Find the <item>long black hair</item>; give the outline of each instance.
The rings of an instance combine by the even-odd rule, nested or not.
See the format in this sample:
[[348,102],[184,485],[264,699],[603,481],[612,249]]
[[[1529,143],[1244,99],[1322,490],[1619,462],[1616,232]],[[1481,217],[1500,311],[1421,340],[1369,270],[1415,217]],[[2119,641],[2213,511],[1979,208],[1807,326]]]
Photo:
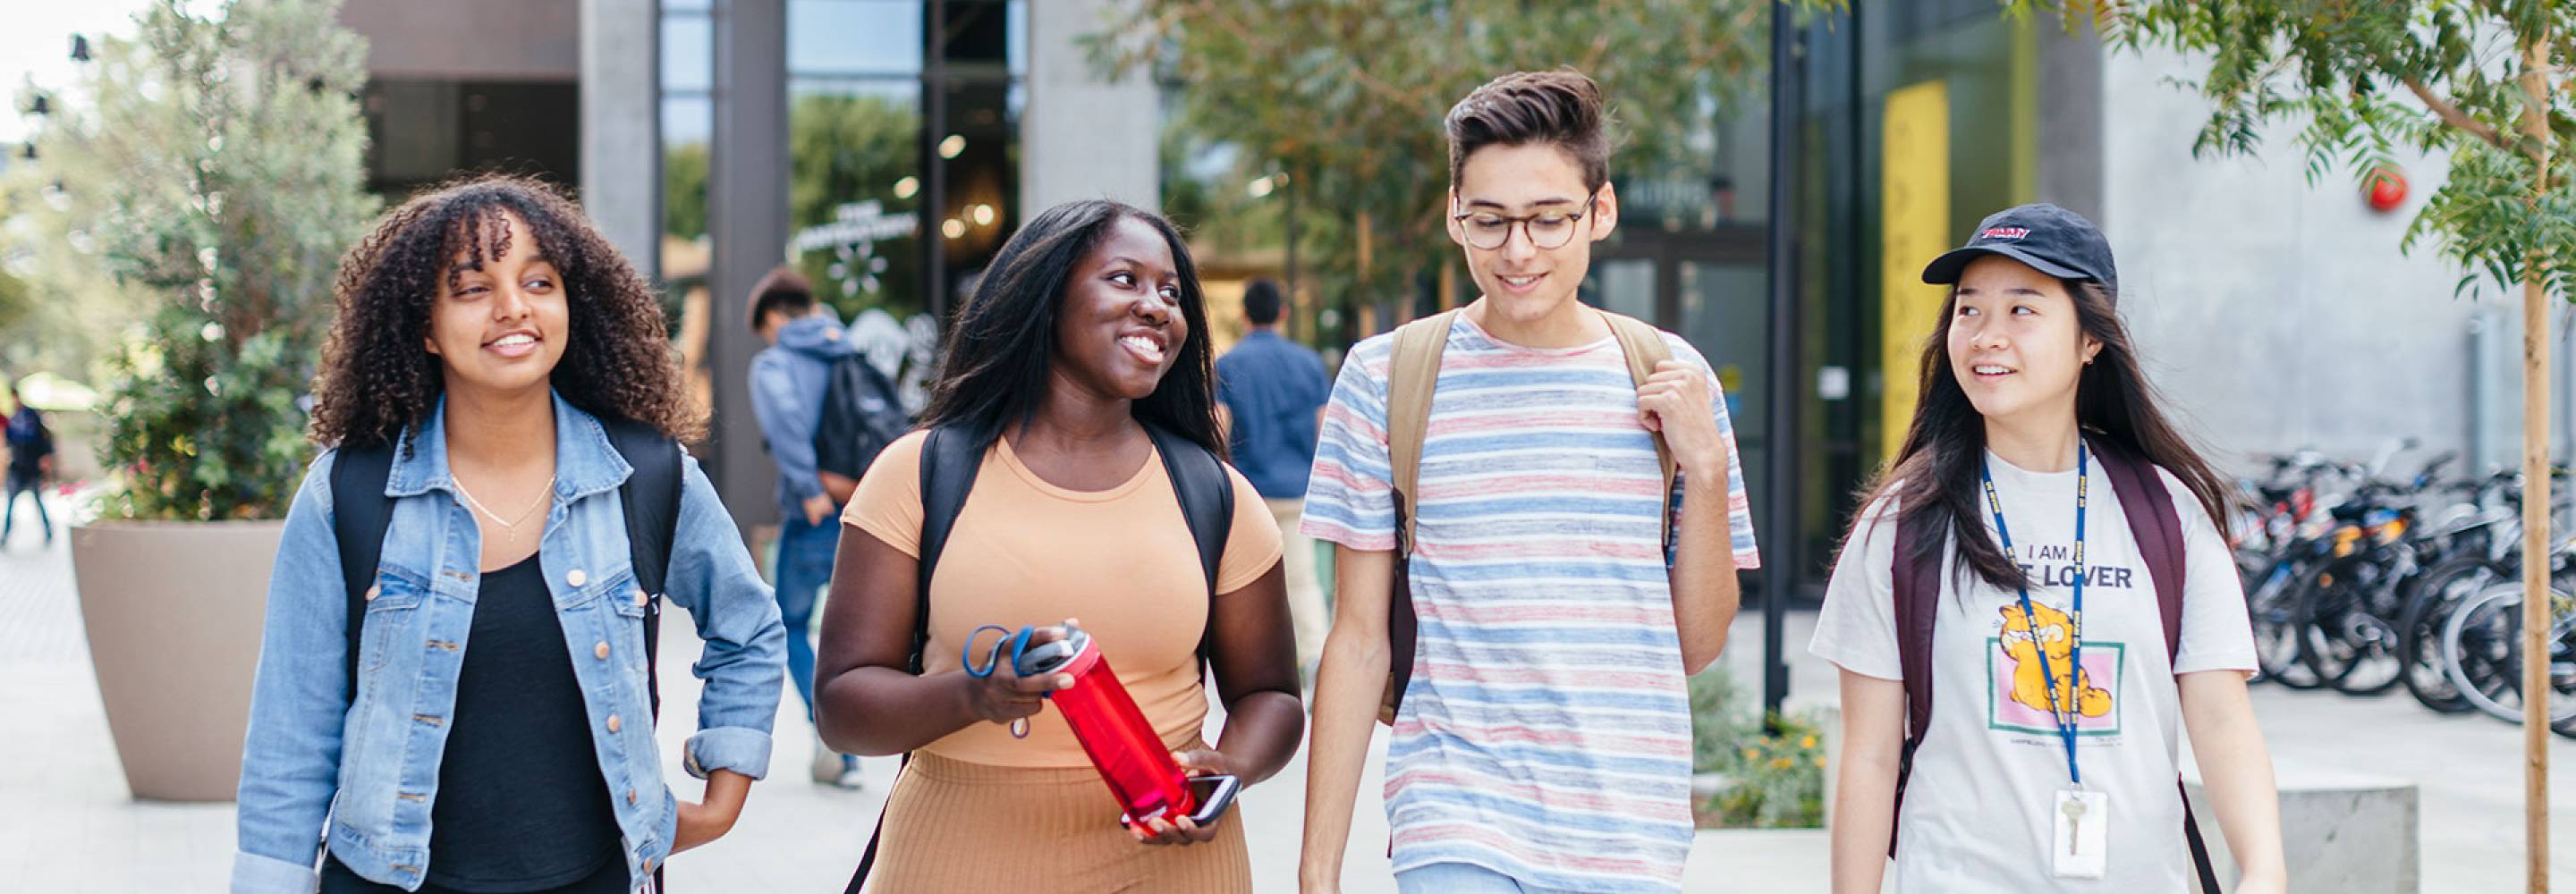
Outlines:
[[950,327],[921,422],[922,427],[958,426],[987,444],[1011,424],[1029,421],[1041,404],[1056,355],[1056,326],[1065,289],[1075,270],[1120,219],[1134,219],[1154,228],[1167,243],[1174,258],[1186,335],[1174,364],[1149,396],[1133,402],[1131,412],[1139,421],[1163,427],[1225,457],[1226,445],[1218,433],[1213,396],[1213,358],[1202,289],[1182,235],[1159,214],[1110,200],[1085,200],[1055,205],[1024,224],[1003,246]]
[[[1954,286],[1920,359],[1920,397],[1904,443],[1863,506],[1892,493],[1899,507],[1898,524],[1922,531],[1948,531],[1962,567],[1995,587],[2009,590],[2021,585],[2026,577],[1989,533],[1981,507],[1980,469],[1986,445],[1984,419],[1968,399],[1954,373],[1947,345],[1957,300]],[[2113,293],[2099,281],[2061,280],[2073,301],[2081,331],[2101,346],[2093,362],[2083,367],[2077,385],[2076,414],[2081,435],[2094,447],[2115,449],[2151,462],[2178,477],[2214,521],[2224,523],[2227,500],[2221,478],[2161,411],[2159,398],[2138,365],[2131,337],[2115,310]],[[1917,560],[1938,562],[1945,538],[1927,537],[1913,543]],[[1867,511],[1854,529],[1872,522]]]

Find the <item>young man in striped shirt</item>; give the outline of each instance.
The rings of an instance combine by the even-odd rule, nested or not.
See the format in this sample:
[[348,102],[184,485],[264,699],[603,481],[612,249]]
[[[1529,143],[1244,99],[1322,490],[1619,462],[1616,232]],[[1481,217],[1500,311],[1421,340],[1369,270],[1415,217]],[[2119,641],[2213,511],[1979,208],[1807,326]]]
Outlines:
[[[1451,181],[1448,228],[1483,295],[1450,322],[1424,429],[1411,556],[1399,559],[1388,428],[1390,335],[1366,339],[1348,354],[1328,404],[1302,530],[1338,545],[1338,602],[1315,697],[1301,877],[1304,892],[1336,892],[1356,794],[1391,656],[1387,600],[1409,599],[1418,620],[1415,661],[1394,727],[1385,773],[1394,869],[1402,892],[1678,892],[1690,841],[1691,720],[1684,678],[1719,655],[1738,604],[1736,570],[1758,564],[1725,404],[1706,361],[1676,335],[1660,334],[1673,357],[1638,384],[1608,319],[1575,299],[1595,243],[1617,225],[1600,88],[1585,75],[1563,70],[1505,75],[1475,90],[1447,114]],[[1680,469],[1672,562],[1663,549],[1666,499],[1655,434],[1660,434]],[[1394,561],[1408,561],[1411,593],[1389,593]]]

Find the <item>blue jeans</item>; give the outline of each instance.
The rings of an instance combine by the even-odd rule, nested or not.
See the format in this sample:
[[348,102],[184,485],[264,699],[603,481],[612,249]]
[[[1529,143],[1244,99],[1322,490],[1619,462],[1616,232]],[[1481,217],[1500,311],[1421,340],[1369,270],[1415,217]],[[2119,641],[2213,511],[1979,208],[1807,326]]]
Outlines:
[[0,545],[5,545],[14,526],[15,513],[19,495],[23,492],[33,501],[39,526],[43,531],[45,543],[50,544],[54,538],[41,491],[41,477],[33,472],[23,474],[12,468],[5,475],[5,489],[0,489],[0,493],[5,493],[5,510],[0,510]]
[[1564,894],[1563,889],[1543,888],[1525,885],[1508,876],[1474,864],[1446,862],[1423,866],[1397,873],[1395,878],[1400,894]]
[[807,706],[809,721],[814,717],[814,679],[816,659],[810,629],[818,592],[830,582],[841,525],[838,516],[827,517],[822,525],[809,524],[799,509],[783,520],[774,574],[776,582],[775,593],[787,635],[787,674]]

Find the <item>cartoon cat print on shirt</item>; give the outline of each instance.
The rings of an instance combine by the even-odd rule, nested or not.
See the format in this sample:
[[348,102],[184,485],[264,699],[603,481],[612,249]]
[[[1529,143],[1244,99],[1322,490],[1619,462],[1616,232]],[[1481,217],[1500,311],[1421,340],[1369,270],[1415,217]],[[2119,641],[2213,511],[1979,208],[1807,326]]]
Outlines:
[[[2034,603],[2037,621],[2025,615],[2018,603],[2002,606],[2001,645],[2015,663],[2010,699],[2040,712],[2052,712],[2047,676],[2053,674],[2058,686],[2056,705],[2073,704],[2081,717],[2103,717],[2113,708],[2113,693],[2094,686],[2089,673],[2077,671],[2073,665],[2072,621],[2066,613]],[[2044,654],[2047,665],[2040,664]]]

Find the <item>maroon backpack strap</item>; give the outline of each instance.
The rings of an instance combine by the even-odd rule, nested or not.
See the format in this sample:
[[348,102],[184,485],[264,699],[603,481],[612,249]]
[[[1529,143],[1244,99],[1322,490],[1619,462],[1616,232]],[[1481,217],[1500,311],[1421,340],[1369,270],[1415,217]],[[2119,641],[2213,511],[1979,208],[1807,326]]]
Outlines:
[[[2147,570],[2156,597],[2169,663],[2178,658],[2183,625],[2183,595],[2186,583],[2186,544],[2180,517],[2171,495],[2153,464],[2115,444],[2090,444],[2110,479]],[[2185,838],[2203,894],[2219,894],[2220,889],[2204,838],[2178,779],[2178,793],[2183,796]]]
[[2106,443],[2091,445],[2110,479],[2147,570],[2156,596],[2169,662],[2178,656],[2182,627],[2183,592],[2186,580],[2184,534],[2175,504],[2154,466],[2119,446]]
[[[1938,545],[1947,543],[1941,532],[1906,522],[1900,515],[1895,521],[1894,559],[1892,572],[1893,608],[1902,681],[1906,696],[1906,726],[1900,752],[1893,811],[1901,817],[1901,807],[1916,752],[1930,726],[1933,693],[1932,674],[1934,631],[1940,588],[1939,574],[1943,559]],[[1896,843],[1894,816],[1891,817],[1890,856],[1894,855]]]

